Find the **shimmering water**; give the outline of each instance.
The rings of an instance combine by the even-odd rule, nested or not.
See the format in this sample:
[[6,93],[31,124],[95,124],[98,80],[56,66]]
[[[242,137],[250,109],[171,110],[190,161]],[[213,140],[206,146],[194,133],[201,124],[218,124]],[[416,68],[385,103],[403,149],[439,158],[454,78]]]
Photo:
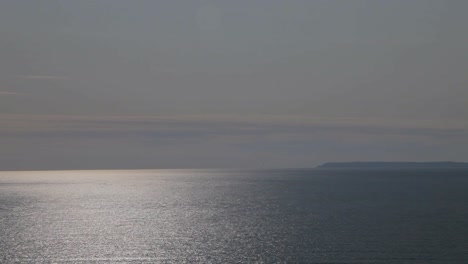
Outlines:
[[136,170],[132,171],[110,171],[0,172],[0,263],[159,263],[197,262],[202,263],[408,263],[468,263],[468,170],[280,170],[258,171],[186,170]]

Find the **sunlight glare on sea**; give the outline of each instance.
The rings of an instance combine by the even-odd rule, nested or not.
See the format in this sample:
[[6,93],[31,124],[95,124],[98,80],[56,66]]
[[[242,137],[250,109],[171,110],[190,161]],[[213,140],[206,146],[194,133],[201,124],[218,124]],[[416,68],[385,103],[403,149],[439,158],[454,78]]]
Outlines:
[[466,170],[429,171],[419,170],[395,171],[364,170],[296,170],[135,170],[49,171],[0,172],[0,263],[100,262],[109,263],[200,262],[205,263],[262,262],[267,263],[282,262],[399,263],[424,263],[428,261],[443,263],[462,263],[468,259],[467,245],[468,229],[465,221],[468,217],[468,175]]

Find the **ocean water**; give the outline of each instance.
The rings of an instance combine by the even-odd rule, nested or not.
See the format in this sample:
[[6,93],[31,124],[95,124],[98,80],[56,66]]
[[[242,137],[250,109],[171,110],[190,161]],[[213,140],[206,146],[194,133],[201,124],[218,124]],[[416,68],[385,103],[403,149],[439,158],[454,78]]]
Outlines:
[[55,171],[0,172],[0,263],[419,263],[468,263],[468,170],[337,170],[298,169],[253,171],[241,170],[169,170]]

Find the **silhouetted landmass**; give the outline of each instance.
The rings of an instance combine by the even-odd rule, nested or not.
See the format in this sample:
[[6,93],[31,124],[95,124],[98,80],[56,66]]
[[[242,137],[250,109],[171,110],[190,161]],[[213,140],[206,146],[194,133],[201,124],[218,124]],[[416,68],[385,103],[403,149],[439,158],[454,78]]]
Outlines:
[[325,163],[316,168],[344,168],[348,169],[353,168],[468,168],[468,163],[464,162],[331,162]]

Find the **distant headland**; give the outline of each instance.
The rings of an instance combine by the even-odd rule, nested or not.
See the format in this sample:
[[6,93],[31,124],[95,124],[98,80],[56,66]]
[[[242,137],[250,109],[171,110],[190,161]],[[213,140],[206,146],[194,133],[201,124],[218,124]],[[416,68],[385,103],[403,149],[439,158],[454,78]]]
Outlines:
[[318,166],[317,168],[326,169],[335,169],[341,168],[345,169],[362,168],[397,168],[395,169],[402,168],[468,168],[468,162],[329,162]]

